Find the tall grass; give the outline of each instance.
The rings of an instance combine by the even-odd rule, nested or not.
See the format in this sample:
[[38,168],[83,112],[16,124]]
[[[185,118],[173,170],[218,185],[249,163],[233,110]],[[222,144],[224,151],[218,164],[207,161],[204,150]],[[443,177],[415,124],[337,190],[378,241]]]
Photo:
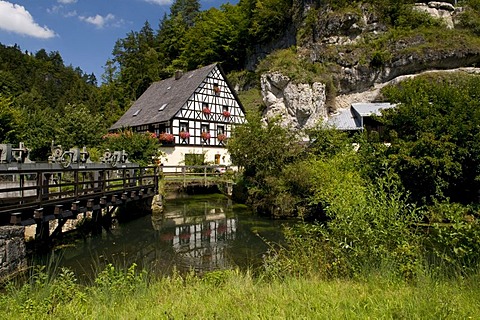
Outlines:
[[412,283],[391,275],[373,274],[362,280],[323,280],[318,277],[295,277],[275,278],[253,277],[251,273],[234,270],[220,271],[205,274],[202,278],[190,274],[148,279],[144,273],[136,273],[134,266],[123,272],[109,265],[104,271],[100,272],[95,283],[88,287],[77,284],[73,274],[64,270],[52,282],[45,282],[43,276],[34,278],[32,282],[20,286],[8,285],[0,298],[0,319],[168,319],[356,319],[379,318],[430,319],[454,318],[459,319],[480,318],[480,289],[477,285],[479,274],[463,279],[441,281],[427,276],[421,281]]

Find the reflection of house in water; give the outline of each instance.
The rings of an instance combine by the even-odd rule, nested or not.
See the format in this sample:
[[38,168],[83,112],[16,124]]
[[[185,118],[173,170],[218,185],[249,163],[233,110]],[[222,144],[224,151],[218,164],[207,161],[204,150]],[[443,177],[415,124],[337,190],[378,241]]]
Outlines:
[[223,208],[207,208],[207,203],[205,203],[205,207],[202,213],[197,212],[193,212],[186,207],[181,210],[167,212],[156,216],[152,216],[152,223],[154,228],[159,234],[160,241],[164,243],[170,243],[176,254],[181,256],[184,264],[188,265],[197,270],[209,270],[227,267],[229,266],[229,262],[226,256],[226,249],[228,246],[228,241],[234,240],[237,229],[237,220],[233,217],[228,217]]

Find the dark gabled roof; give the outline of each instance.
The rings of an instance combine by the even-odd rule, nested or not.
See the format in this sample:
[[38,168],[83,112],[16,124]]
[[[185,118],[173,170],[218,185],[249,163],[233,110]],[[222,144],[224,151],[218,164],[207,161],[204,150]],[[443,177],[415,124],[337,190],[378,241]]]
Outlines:
[[[126,127],[134,127],[148,124],[165,122],[171,120],[187,101],[197,88],[208,75],[217,65],[216,63],[183,74],[180,79],[176,80],[175,77],[152,83],[150,86],[115,124],[111,126],[110,130],[120,129]],[[163,107],[163,111],[158,111]]]

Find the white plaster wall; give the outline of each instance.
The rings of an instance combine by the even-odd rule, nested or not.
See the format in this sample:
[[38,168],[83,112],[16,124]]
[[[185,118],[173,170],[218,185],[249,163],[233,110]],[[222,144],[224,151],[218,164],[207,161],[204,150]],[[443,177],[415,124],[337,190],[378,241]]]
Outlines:
[[173,147],[162,147],[161,150],[165,155],[161,157],[161,161],[164,166],[171,166],[184,165],[185,154],[200,154],[205,153],[205,161],[210,163],[214,163],[216,153],[220,155],[220,165],[224,165],[231,166],[231,161],[230,156],[226,148],[222,147],[212,147],[178,146]]

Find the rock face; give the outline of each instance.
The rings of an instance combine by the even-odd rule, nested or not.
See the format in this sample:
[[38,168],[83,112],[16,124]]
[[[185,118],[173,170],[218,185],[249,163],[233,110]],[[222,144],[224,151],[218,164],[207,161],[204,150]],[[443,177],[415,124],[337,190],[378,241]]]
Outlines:
[[442,20],[446,24],[447,28],[452,29],[454,28],[454,15],[456,11],[455,7],[452,4],[444,2],[433,2],[433,1],[426,4],[422,3],[416,3],[414,8],[419,11],[428,13],[433,17]]
[[[324,66],[323,72],[332,77],[328,89],[335,88],[336,100],[330,99],[333,91],[329,91],[328,109],[325,104],[326,98],[326,86],[322,83],[296,83],[286,76],[276,72],[269,72],[261,75],[261,86],[263,99],[266,109],[263,114],[265,120],[279,116],[283,125],[298,129],[313,127],[319,120],[327,120],[329,112],[349,107],[353,102],[373,102],[378,101],[379,88],[390,82],[430,71],[445,71],[475,66],[480,64],[480,45],[470,37],[463,37],[458,33],[438,27],[445,35],[432,36],[428,33],[407,32],[389,35],[390,28],[377,16],[377,11],[372,5],[365,3],[339,11],[334,11],[328,6],[315,6],[313,1],[300,1],[298,19],[295,20],[297,30],[302,30],[297,36],[296,54],[303,59]],[[456,21],[461,21],[462,9],[445,2],[416,3],[414,9],[428,14],[443,21],[447,28],[456,28]],[[279,47],[284,47],[288,41],[283,41]],[[284,39],[293,39],[285,36]]]
[[[356,10],[342,13],[320,11],[313,29],[311,37],[303,40],[300,51],[313,62],[328,63],[335,66],[334,75],[337,92],[341,94],[347,94],[365,91],[377,84],[384,83],[402,75],[412,74],[434,69],[451,69],[474,65],[480,63],[480,50],[476,47],[471,47],[466,43],[452,48],[445,44],[439,45],[421,33],[416,35],[410,35],[400,40],[385,42],[382,48],[361,49],[352,45],[385,32],[388,28],[378,20],[371,6],[363,5]],[[449,3],[441,2],[430,2],[426,4],[415,4],[415,10],[426,12],[436,18],[443,20],[449,28],[454,28],[457,14],[462,11]],[[420,48],[415,51],[411,48]]]
[[[262,94],[264,102],[267,107],[263,115],[265,121],[277,117],[281,117],[281,123],[283,126],[298,130],[309,128],[316,125],[321,120],[325,122],[330,115],[326,106],[325,91],[325,85],[321,83],[314,83],[313,85],[303,84],[293,84],[289,78],[278,72],[263,74],[261,78],[262,88]],[[468,74],[480,75],[480,68],[470,67],[445,70],[430,70],[415,74],[411,74],[399,76],[387,82],[376,84],[366,91],[339,95],[335,98],[333,109],[338,110],[349,108],[353,103],[378,101],[380,94],[380,90],[387,85],[393,84],[425,74],[453,72],[460,72]]]
[[263,100],[266,106],[263,117],[267,120],[279,116],[283,126],[299,129],[309,128],[313,126],[318,122],[327,118],[327,109],[325,105],[326,97],[326,88],[325,84],[317,82],[311,84],[294,84],[291,79],[277,72],[263,74],[261,77],[261,85]]
[[26,267],[26,251],[24,239],[24,227],[16,226],[4,226],[0,228],[0,279],[9,277],[20,271]]

